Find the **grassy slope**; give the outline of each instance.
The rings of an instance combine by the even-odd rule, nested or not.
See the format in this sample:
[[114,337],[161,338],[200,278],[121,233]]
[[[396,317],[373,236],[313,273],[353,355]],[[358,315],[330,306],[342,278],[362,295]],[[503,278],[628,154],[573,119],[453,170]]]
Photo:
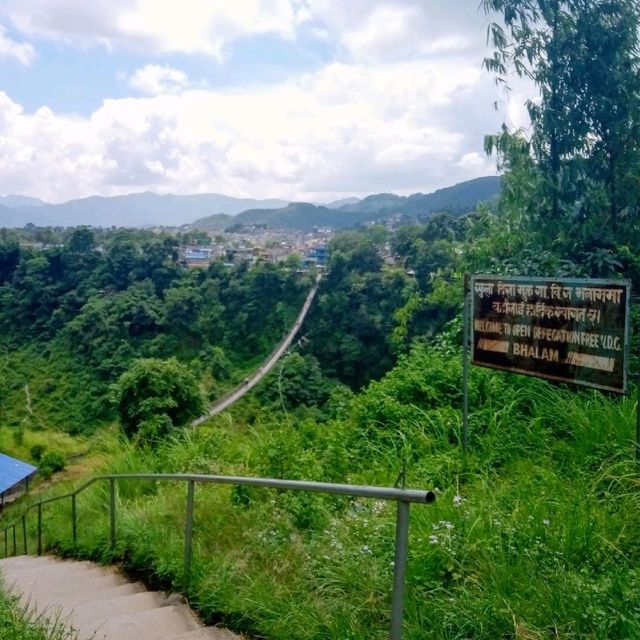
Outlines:
[[[382,381],[374,383],[327,423],[257,413],[249,427],[243,416],[222,418],[169,444],[154,454],[115,444],[106,471],[181,471],[275,476],[390,485],[407,458],[408,486],[440,489],[436,505],[412,507],[405,639],[588,638],[640,638],[640,517],[637,468],[633,456],[635,401],[553,387],[545,382],[478,369],[473,371],[470,457],[465,469],[457,444],[460,427],[460,358],[419,347]],[[217,487],[197,489],[194,564],[188,596],[209,621],[222,620],[234,628],[271,639],[382,639],[387,634],[393,555],[394,509],[379,502]],[[119,485],[117,549],[108,547],[107,486],[97,486],[79,498],[80,538],[77,547],[70,541],[68,504],[48,508],[46,542],[61,552],[120,562],[160,586],[182,588],[182,534],[185,504],[185,488],[124,482]]]

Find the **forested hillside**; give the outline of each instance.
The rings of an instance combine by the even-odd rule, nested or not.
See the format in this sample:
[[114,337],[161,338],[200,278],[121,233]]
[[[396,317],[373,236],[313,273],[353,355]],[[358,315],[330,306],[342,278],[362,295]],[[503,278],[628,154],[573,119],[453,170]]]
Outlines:
[[[172,236],[132,231],[100,232],[101,244],[97,246],[93,231],[83,227],[70,232],[63,246],[46,249],[25,249],[7,235],[0,245],[0,343],[3,347],[3,426],[20,429],[25,425],[50,425],[76,432],[87,432],[114,414],[107,397],[108,387],[138,358],[178,358],[202,377],[205,393],[212,397],[253,362],[269,353],[294,319],[313,279],[292,269],[265,264],[249,271],[246,264],[230,269],[219,263],[206,270],[188,270],[178,262],[178,240]],[[27,384],[31,400],[29,410],[24,390]]]

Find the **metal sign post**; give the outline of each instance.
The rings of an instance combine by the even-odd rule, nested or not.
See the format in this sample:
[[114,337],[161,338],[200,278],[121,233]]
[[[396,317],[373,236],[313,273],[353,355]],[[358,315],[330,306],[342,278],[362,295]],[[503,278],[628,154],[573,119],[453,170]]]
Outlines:
[[463,409],[462,440],[465,468],[468,450],[468,383],[469,361],[470,333],[470,303],[471,298],[470,291],[470,276],[466,273],[464,276],[464,291],[463,314]]
[[640,462],[640,367],[639,365],[637,384],[637,394],[636,417],[636,460]]
[[640,462],[640,377],[639,375],[638,386],[638,396],[636,410],[636,460]]

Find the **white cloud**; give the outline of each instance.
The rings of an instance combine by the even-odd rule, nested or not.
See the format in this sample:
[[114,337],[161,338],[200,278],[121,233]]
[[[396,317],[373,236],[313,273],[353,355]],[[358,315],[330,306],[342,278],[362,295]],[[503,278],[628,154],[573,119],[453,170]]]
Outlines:
[[18,29],[27,34],[85,46],[99,44],[112,48],[123,47],[159,54],[172,52],[209,54],[222,60],[229,44],[241,38],[264,34],[274,34],[288,39],[301,36],[300,26],[304,25],[311,33],[326,39],[352,59],[362,61],[391,60],[467,50],[473,41],[484,47],[483,26],[487,21],[478,9],[478,0],[458,0],[454,3],[436,0],[228,0],[68,0],[5,0],[4,11]]
[[486,175],[495,172],[495,163],[485,155],[477,152],[469,152],[471,153],[464,154],[457,164],[457,166],[467,170],[478,172],[478,175]]
[[188,84],[188,78],[187,74],[180,70],[171,67],[167,65],[162,66],[150,64],[136,70],[129,79],[129,86],[143,93],[151,95],[156,95],[164,93],[175,93],[184,89]]
[[221,57],[225,46],[240,36],[273,33],[286,37],[293,37],[296,27],[306,17],[302,0],[153,0],[41,0],[6,0],[5,11],[17,28],[26,33],[65,42],[85,45],[102,44],[110,48],[121,46],[158,53],[168,52],[203,53]]
[[17,43],[8,36],[5,28],[0,24],[0,58],[12,58],[16,60],[21,64],[26,66],[32,63],[35,58],[35,49],[30,43]]
[[105,101],[89,118],[60,116],[45,108],[29,114],[7,96],[0,93],[0,192],[24,192],[57,201],[99,193],[109,195],[146,190],[181,193],[214,191],[238,196],[277,197],[323,201],[346,193],[363,195],[381,191],[412,192],[427,191],[486,173],[489,165],[480,163],[483,134],[498,129],[500,117],[491,115],[492,83],[475,65],[447,69],[421,61],[375,66],[360,64],[332,64],[313,74],[275,86],[238,90],[232,92],[186,89],[179,93]]
[[[322,43],[323,55],[334,54],[334,61],[312,73],[270,86],[240,86],[233,91],[197,89],[184,72],[166,64],[150,64],[120,79],[148,97],[107,100],[88,117],[68,117],[43,109],[28,114],[5,94],[0,94],[0,192],[24,192],[57,201],[99,193],[109,195],[145,190],[180,193],[214,191],[240,196],[277,197],[325,201],[347,195],[392,191],[403,193],[426,191],[492,172],[494,163],[482,155],[483,134],[497,131],[503,116],[491,110],[493,101],[501,96],[479,64],[485,52],[484,25],[487,19],[478,12],[478,0],[346,0],[91,0],[4,0],[3,12],[22,33],[73,45],[144,50],[147,55],[171,52],[207,54],[224,61],[232,43],[249,47],[252,35],[269,34],[296,39],[303,49],[305,36]],[[526,118],[514,95],[505,112],[510,123],[523,123]],[[517,92],[526,95],[528,88],[517,86]]]
[[459,54],[475,47],[482,57],[484,42],[484,28],[487,20],[479,10],[477,0],[458,0],[454,3],[437,0],[352,0],[338,3],[333,0],[309,0],[310,12],[314,20],[324,25],[352,59],[371,62],[435,56],[439,54]]

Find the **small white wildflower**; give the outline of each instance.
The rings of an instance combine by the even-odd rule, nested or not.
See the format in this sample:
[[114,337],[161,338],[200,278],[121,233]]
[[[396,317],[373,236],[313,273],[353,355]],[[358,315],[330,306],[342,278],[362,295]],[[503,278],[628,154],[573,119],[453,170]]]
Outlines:
[[362,553],[371,554],[372,552],[369,546],[367,545],[363,545],[361,549]]
[[432,544],[439,544],[439,539],[437,535],[430,535],[429,538],[429,543]]
[[376,515],[380,514],[381,513],[385,510],[386,506],[384,501],[380,500],[375,502],[374,503],[372,507],[372,512]]
[[453,498],[453,506],[456,507],[460,507],[464,501],[464,499],[459,495],[455,495]]
[[550,520],[548,519],[544,519],[543,522],[544,525],[547,526],[550,524]]

